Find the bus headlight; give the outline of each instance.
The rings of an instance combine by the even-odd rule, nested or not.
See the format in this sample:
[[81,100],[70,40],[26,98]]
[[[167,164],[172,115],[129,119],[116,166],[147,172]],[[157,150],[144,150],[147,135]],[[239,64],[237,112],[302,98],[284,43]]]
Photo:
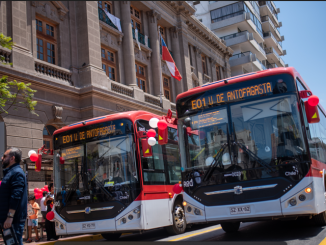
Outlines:
[[313,190],[309,187],[305,188],[305,190],[306,193],[311,193],[312,191]]
[[292,198],[292,200],[291,198],[289,202],[291,206],[295,206],[297,203],[296,199],[294,198]]
[[131,221],[132,220],[140,218],[141,208],[141,206],[139,206],[137,207],[131,211],[126,214],[116,222],[118,222],[118,225],[122,225],[127,223]]
[[305,201],[306,200],[306,196],[302,194],[299,196],[299,200],[301,201]]

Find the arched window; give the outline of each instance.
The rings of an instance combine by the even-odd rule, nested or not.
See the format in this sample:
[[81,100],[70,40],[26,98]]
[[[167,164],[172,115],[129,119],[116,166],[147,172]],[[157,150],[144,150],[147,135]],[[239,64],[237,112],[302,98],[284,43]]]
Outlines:
[[51,125],[46,125],[43,130],[43,144],[45,144],[45,148],[48,149],[53,149],[53,134],[55,130],[57,130],[58,129]]

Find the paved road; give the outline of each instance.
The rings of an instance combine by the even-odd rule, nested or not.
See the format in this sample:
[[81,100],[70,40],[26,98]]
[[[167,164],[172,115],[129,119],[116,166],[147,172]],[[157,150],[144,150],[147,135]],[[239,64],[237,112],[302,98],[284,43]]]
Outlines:
[[[163,228],[144,232],[143,234],[126,234],[120,237],[118,241],[198,241],[217,241],[221,242],[224,241],[231,242],[229,241],[254,242],[265,242],[269,241],[278,242],[285,242],[282,244],[297,245],[311,245],[320,244],[325,238],[324,245],[326,245],[326,226],[322,227],[316,226],[311,220],[302,218],[295,221],[270,221],[258,222],[242,223],[238,232],[232,234],[228,234],[223,231],[219,225],[195,225],[185,231],[186,233],[176,236],[169,236]],[[106,240],[99,240],[96,242],[102,242]]]

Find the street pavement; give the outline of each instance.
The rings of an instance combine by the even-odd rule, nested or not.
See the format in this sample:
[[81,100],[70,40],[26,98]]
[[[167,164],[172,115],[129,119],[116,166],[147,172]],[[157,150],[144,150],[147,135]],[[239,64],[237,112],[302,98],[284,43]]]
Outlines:
[[[306,218],[301,218],[294,221],[269,221],[242,223],[238,232],[234,233],[225,233],[219,224],[194,225],[190,228],[188,228],[184,234],[173,236],[169,236],[164,228],[160,228],[146,231],[141,234],[124,233],[117,241],[133,242],[150,241],[164,241],[197,242],[201,241],[210,242],[219,242],[219,244],[223,244],[223,242],[239,242],[239,244],[264,244],[268,245],[268,242],[279,242],[279,244],[298,245],[316,245],[314,244],[326,245],[326,226],[320,227],[315,225],[313,221]],[[102,243],[106,241],[101,235],[91,235],[78,236],[59,240],[62,241],[68,240],[72,242],[82,241],[90,244],[95,243]],[[42,244],[53,245],[55,242],[42,243]]]

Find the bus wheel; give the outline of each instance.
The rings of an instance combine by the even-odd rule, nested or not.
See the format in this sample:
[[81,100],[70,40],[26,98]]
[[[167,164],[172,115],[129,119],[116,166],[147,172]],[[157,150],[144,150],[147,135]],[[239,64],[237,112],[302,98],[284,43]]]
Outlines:
[[121,233],[104,233],[100,235],[104,236],[102,237],[108,241],[113,241],[119,239],[119,238],[121,235]]
[[320,226],[322,226],[326,225],[326,213],[325,211],[317,215],[313,216],[313,219],[316,224]]
[[221,226],[223,230],[227,233],[231,233],[236,232],[238,231],[240,226],[240,222],[228,222],[224,223],[221,223]]
[[172,215],[173,221],[173,225],[171,226],[165,227],[166,231],[171,235],[175,235],[184,233],[186,229],[187,224],[186,223],[183,207],[181,201],[176,201],[178,202],[175,202],[173,211]]

